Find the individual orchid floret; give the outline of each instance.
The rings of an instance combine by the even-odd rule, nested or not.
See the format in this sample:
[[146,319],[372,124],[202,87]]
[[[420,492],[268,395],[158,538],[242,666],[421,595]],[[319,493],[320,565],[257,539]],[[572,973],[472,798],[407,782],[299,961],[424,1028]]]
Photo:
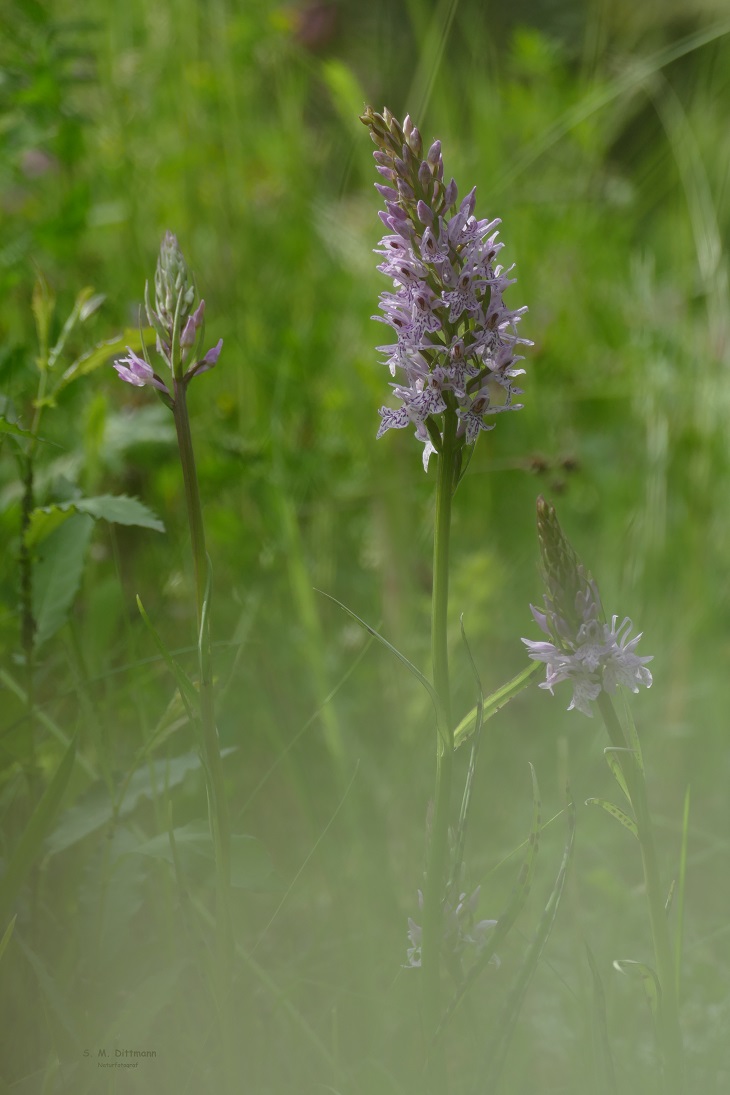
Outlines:
[[165,384],[154,372],[151,366],[127,347],[128,356],[115,362],[113,366],[121,379],[135,386],[141,387],[149,385],[154,387],[163,392],[168,392]]
[[195,375],[211,370],[217,363],[223,344],[221,340],[200,357],[204,334],[205,302],[201,299],[194,308],[196,292],[185,260],[174,234],[167,232],[162,241],[154,281],[154,308],[150,301],[149,282],[145,286],[145,311],[156,336],[155,350],[172,374],[172,386],[168,386],[152,369],[145,355],[144,360],[128,349],[129,356],[114,363],[114,368],[122,379],[136,386],[152,385],[159,390],[163,399],[169,406],[173,406],[178,384],[186,385]]
[[568,710],[576,709],[591,717],[593,713],[591,705],[603,690],[613,694],[620,684],[637,693],[640,685],[651,687],[652,676],[646,665],[654,656],[638,656],[635,651],[642,634],[631,638],[632,622],[627,616],[619,624],[617,615],[606,621],[596,583],[580,562],[558,523],[554,508],[541,497],[537,501],[537,520],[543,578],[545,583],[544,611],[530,605],[535,620],[549,641],[537,641],[522,638],[531,659],[546,663],[546,679],[539,686],[552,692],[555,685],[563,681],[570,681],[574,692]]
[[522,393],[514,380],[525,371],[515,366],[523,358],[516,352],[519,346],[533,344],[517,335],[517,326],[526,308],[508,309],[501,294],[516,280],[495,261],[504,244],[497,242],[499,219],[480,220],[475,217],[475,188],[457,206],[458,192],[454,179],[445,184],[441,142],[436,140],[424,154],[421,135],[408,116],[401,125],[386,108],[380,115],[368,107],[361,117],[377,147],[374,157],[382,182],[374,184],[386,203],[379,215],[387,231],[375,252],[384,257],[377,269],[392,280],[394,289],[380,294],[381,316],[372,317],[393,328],[397,341],[379,348],[392,375],[400,379],[393,387],[399,406],[380,408],[381,424],[377,435],[411,425],[424,447],[424,468],[443,441],[445,412],[456,412],[458,446],[473,445],[480,432],[493,429],[492,415],[522,407],[513,397]]
[[208,371],[216,365],[223,345],[223,340],[220,338],[215,347],[210,348],[205,355],[189,369],[186,375],[188,379],[195,375]]

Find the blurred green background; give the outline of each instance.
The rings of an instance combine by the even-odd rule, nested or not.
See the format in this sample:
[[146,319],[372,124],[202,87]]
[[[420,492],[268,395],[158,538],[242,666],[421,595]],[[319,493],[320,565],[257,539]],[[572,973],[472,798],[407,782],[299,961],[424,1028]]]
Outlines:
[[[427,143],[437,136],[462,194],[477,184],[477,215],[502,218],[505,264],[518,263],[508,304],[528,304],[525,407],[482,437],[455,503],[451,614],[456,710],[465,714],[476,698],[458,621],[461,613],[486,692],[525,667],[521,635],[537,637],[528,606],[540,597],[533,503],[544,492],[601,588],[607,613],[632,616],[651,655],[655,686],[632,706],[643,739],[667,882],[677,874],[685,791],[691,784],[682,998],[694,1092],[728,1091],[728,699],[730,508],[727,504],[730,340],[726,242],[730,225],[730,16],[726,2],[405,0],[280,5],[270,0],[104,4],[5,0],[0,89],[0,392],[24,426],[30,420],[37,346],[30,298],[39,271],[57,296],[57,328],[87,284],[107,300],[75,335],[67,360],[136,323],[164,230],[176,232],[206,302],[208,341],[225,340],[219,366],[191,387],[191,411],[213,568],[220,727],[235,831],[257,837],[274,873],[237,897],[237,937],[252,959],[236,967],[242,1093],[421,1091],[416,973],[404,970],[407,916],[416,912],[435,749],[429,702],[399,665],[315,590],[337,596],[428,671],[433,472],[427,477],[409,430],[374,439],[390,376],[377,360],[383,329],[369,321],[385,283],[372,252],[381,234],[369,136],[357,118],[366,102],[414,117]],[[171,416],[150,391],[123,386],[108,365],[68,387],[44,419],[36,482],[38,504],[103,492],[136,495],[165,522],[165,534],[98,523],[69,620],[37,652],[38,756],[47,782],[74,732],[82,759],[18,912],[15,934],[2,957],[1,1092],[216,1091],[216,1019],[205,975],[205,942],[165,860],[131,850],[166,830],[170,802],[176,826],[205,818],[204,785],[172,680],[136,610],[135,593],[190,673],[194,672],[194,600],[182,487]],[[487,726],[468,850],[471,886],[482,883],[480,917],[497,917],[510,895],[531,816],[529,760],[540,778],[545,819],[561,813],[566,773],[578,805],[577,850],[566,898],[525,1007],[504,1079],[505,1092],[605,1092],[587,942],[601,972],[619,1092],[656,1090],[650,1019],[639,987],[610,968],[613,958],[650,959],[637,852],[628,834],[584,798],[612,794],[601,728],[534,686]],[[6,861],[33,805],[22,769],[28,729],[21,700],[17,565],[20,483],[9,441],[0,461],[1,592],[0,797]],[[547,825],[530,908],[449,1041],[454,1091],[471,1091],[500,1002],[553,883],[564,841],[564,818]],[[106,1044],[158,1051],[136,1071],[108,1079],[82,1056]],[[131,775],[130,791],[112,823],[111,798]],[[212,884],[203,867],[190,883],[204,902]],[[141,748],[157,733],[158,741],[134,775]]]

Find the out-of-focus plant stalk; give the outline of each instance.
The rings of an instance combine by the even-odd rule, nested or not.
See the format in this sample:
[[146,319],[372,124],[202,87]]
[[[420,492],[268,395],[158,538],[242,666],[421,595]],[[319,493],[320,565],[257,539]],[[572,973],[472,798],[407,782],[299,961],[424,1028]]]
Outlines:
[[453,408],[445,412],[443,447],[438,457],[439,462],[436,495],[432,604],[432,648],[433,680],[438,699],[437,729],[436,788],[427,871],[424,910],[422,954],[424,1034],[430,1040],[441,1021],[441,948],[444,892],[447,878],[449,853],[448,837],[453,751],[453,728],[451,708],[447,627],[449,580],[450,526],[458,444],[456,440],[457,415]]
[[33,608],[33,590],[32,559],[27,540],[31,517],[35,504],[34,478],[35,474],[35,463],[42,416],[45,405],[48,375],[48,348],[45,330],[41,327],[38,332],[40,343],[37,361],[39,377],[28,446],[21,460],[23,487],[21,502],[21,512],[18,562],[19,568],[21,626],[21,645],[24,657],[29,753],[27,774],[31,789],[37,789],[36,752],[35,678],[34,652],[36,624]]
[[610,696],[603,690],[596,699],[608,733],[622,768],[635,814],[640,845],[657,974],[660,988],[658,1008],[658,1030],[661,1047],[665,1095],[683,1095],[683,1050],[675,972],[675,957],[670,938],[666,906],[666,890],[662,887],[643,767],[635,748],[624,732]]
[[186,381],[175,378],[173,411],[183,477],[195,577],[200,673],[200,708],[203,750],[207,779],[212,833],[215,846],[221,961],[229,964],[233,944],[230,905],[230,826],[224,783],[223,768],[215,719],[209,608],[210,597],[209,562],[206,550],[204,525],[186,397]]
[[194,567],[198,632],[200,713],[202,748],[206,777],[209,817],[214,845],[216,877],[216,921],[217,935],[216,978],[218,989],[218,1007],[224,1058],[225,1091],[234,1091],[232,1019],[232,967],[234,955],[234,942],[230,892],[231,846],[230,822],[225,791],[223,768],[215,717],[210,619],[210,564],[206,549],[204,522],[186,397],[186,379],[174,377],[173,382],[173,412],[182,469]]
[[223,340],[199,358],[206,309],[202,298],[194,309],[196,290],[175,234],[167,231],[162,241],[154,281],[154,308],[148,283],[145,288],[145,312],[156,335],[156,353],[170,371],[170,381],[155,373],[143,346],[143,358],[128,347],[127,357],[113,362],[120,379],[136,387],[152,386],[173,414],[182,471],[194,569],[199,663],[199,709],[202,757],[205,771],[209,821],[214,847],[216,878],[216,968],[217,1003],[224,1060],[225,1092],[235,1091],[232,986],[234,943],[231,903],[231,833],[219,739],[216,725],[210,619],[211,569],[206,549],[204,521],[187,404],[187,386],[194,377],[216,366]]

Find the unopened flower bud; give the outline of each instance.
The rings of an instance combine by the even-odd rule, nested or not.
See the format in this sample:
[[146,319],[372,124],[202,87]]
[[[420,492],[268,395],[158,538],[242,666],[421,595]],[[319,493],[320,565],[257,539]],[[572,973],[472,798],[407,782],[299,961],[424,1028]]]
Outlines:
[[155,302],[158,315],[165,326],[171,329],[178,307],[180,319],[184,319],[193,303],[195,292],[194,286],[190,282],[188,268],[175,235],[168,230],[161,244],[155,277]]

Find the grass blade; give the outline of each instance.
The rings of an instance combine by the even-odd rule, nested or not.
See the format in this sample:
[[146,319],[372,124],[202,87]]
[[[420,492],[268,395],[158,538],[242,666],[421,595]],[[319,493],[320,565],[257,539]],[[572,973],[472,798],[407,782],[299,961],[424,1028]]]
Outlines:
[[0,961],[9,943],[13,933],[17,917],[17,913],[9,923],[0,942]]
[[531,827],[527,843],[527,853],[521,867],[506,910],[498,920],[479,956],[450,1002],[436,1033],[434,1041],[440,1038],[470,989],[487,966],[516,921],[529,895],[535,871],[541,828],[541,804],[537,779],[534,766],[530,763],[533,797],[533,811]]
[[411,673],[427,691],[438,713],[439,708],[437,696],[432,685],[424,675],[398,650],[373,628],[363,620],[348,607],[333,596],[321,590],[316,590],[336,604],[396,657]]
[[594,1038],[594,1059],[598,1058],[596,1070],[596,1079],[601,1078],[603,1090],[607,1095],[616,1095],[616,1085],[615,1072],[608,1031],[605,992],[600,972],[590,947],[586,944],[586,953],[591,972],[593,985],[593,999],[592,1022]]
[[535,935],[526,955],[503,1013],[498,1031],[488,1050],[485,1069],[487,1080],[483,1090],[491,1095],[496,1091],[498,1083],[527,990],[539,963],[543,951],[554,925],[563,892],[574,845],[575,827],[575,806],[569,797],[568,804],[569,833],[558,874]]
[[0,882],[0,921],[4,920],[19,892],[24,880],[36,861],[42,845],[54,821],[73,769],[76,753],[76,741],[74,737],[70,743],[51,781],[38,802],[18,844],[11,856],[5,873]]
[[[533,662],[521,672],[483,700],[482,709],[482,720],[485,722],[494,715],[521,692],[531,681],[532,677],[543,668],[542,663]],[[472,737],[476,729],[478,708],[474,707],[461,721],[455,729],[454,738],[454,747],[458,748]]]
[[683,948],[683,933],[685,894],[690,806],[690,786],[686,790],[684,801],[682,833],[679,874],[676,897],[677,911],[675,942],[675,976],[677,996],[680,997],[681,977],[681,968]]

